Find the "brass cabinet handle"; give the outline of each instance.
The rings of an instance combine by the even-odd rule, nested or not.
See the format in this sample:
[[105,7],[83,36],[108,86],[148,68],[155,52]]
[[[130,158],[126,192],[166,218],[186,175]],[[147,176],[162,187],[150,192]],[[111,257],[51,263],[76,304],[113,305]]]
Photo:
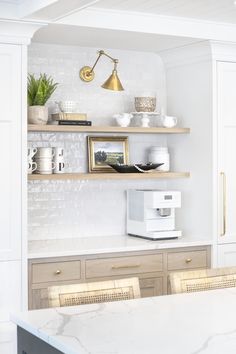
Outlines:
[[63,272],[60,270],[56,270],[55,274],[58,275],[59,275]]
[[220,236],[225,236],[226,232],[226,176],[224,172],[221,172],[220,174],[223,179],[223,229]]
[[184,261],[187,263],[188,263],[192,262],[192,258],[188,258]]
[[129,264],[125,265],[112,265],[111,269],[112,268],[113,269],[117,269],[132,268],[136,268],[141,266],[141,264]]

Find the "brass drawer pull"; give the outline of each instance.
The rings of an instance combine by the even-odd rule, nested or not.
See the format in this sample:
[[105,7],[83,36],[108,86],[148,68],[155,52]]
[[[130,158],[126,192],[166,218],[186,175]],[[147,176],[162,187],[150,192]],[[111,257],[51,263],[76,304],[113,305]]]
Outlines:
[[110,268],[115,269],[119,269],[132,268],[136,268],[141,266],[141,264],[130,264],[126,265],[112,265],[112,267]]
[[184,261],[187,263],[188,263],[192,262],[192,258],[188,258]]
[[60,270],[56,270],[55,274],[58,275],[59,275],[63,272]]

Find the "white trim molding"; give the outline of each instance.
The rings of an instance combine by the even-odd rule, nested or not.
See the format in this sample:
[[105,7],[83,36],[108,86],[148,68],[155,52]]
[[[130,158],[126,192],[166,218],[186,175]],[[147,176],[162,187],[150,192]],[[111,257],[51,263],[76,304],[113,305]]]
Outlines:
[[212,54],[212,58],[213,60],[222,61],[236,61],[236,43],[223,41],[210,41],[211,48]]
[[180,47],[163,51],[159,53],[167,69],[175,67],[187,65],[195,63],[207,62],[212,60],[212,56],[211,50],[210,41],[202,41],[199,42]]
[[66,17],[56,22],[63,24],[96,28],[103,28],[116,30],[158,34],[181,36],[188,38],[205,39],[228,41],[236,42],[236,25],[230,24],[199,20],[179,17],[158,15],[140,13],[136,12],[118,11],[103,9],[102,10],[90,7]]
[[0,43],[13,44],[22,44],[26,45],[30,44],[31,40],[31,39],[36,31],[40,28],[47,25],[48,24],[44,22],[22,21],[14,20],[0,19]]

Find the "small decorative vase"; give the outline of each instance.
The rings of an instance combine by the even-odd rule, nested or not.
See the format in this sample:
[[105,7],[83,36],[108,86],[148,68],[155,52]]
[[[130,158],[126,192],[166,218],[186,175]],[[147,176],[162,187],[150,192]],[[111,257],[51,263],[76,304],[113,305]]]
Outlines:
[[48,120],[48,107],[44,106],[29,106],[28,109],[28,123],[30,124],[34,124],[43,125],[47,124]]

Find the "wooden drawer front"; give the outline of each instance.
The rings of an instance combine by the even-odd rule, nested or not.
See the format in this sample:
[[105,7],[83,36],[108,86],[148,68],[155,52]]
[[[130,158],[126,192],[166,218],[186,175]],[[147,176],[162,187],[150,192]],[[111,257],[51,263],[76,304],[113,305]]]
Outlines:
[[34,264],[32,266],[32,283],[42,283],[58,281],[75,280],[80,279],[81,274],[81,270],[80,261],[67,261],[63,262],[53,262]]
[[168,270],[179,270],[183,269],[202,268],[206,268],[207,266],[207,251],[205,250],[200,250],[198,251],[191,251],[181,252],[169,253],[168,256]]
[[111,276],[124,275],[130,274],[130,275],[138,273],[147,273],[161,271],[163,270],[163,258],[161,253],[156,255],[147,255],[127,257],[111,258],[104,259],[86,260],[86,278],[91,278]]
[[157,278],[153,278],[139,279],[141,295],[141,297],[149,297],[154,296],[163,295],[163,278],[161,277]]

